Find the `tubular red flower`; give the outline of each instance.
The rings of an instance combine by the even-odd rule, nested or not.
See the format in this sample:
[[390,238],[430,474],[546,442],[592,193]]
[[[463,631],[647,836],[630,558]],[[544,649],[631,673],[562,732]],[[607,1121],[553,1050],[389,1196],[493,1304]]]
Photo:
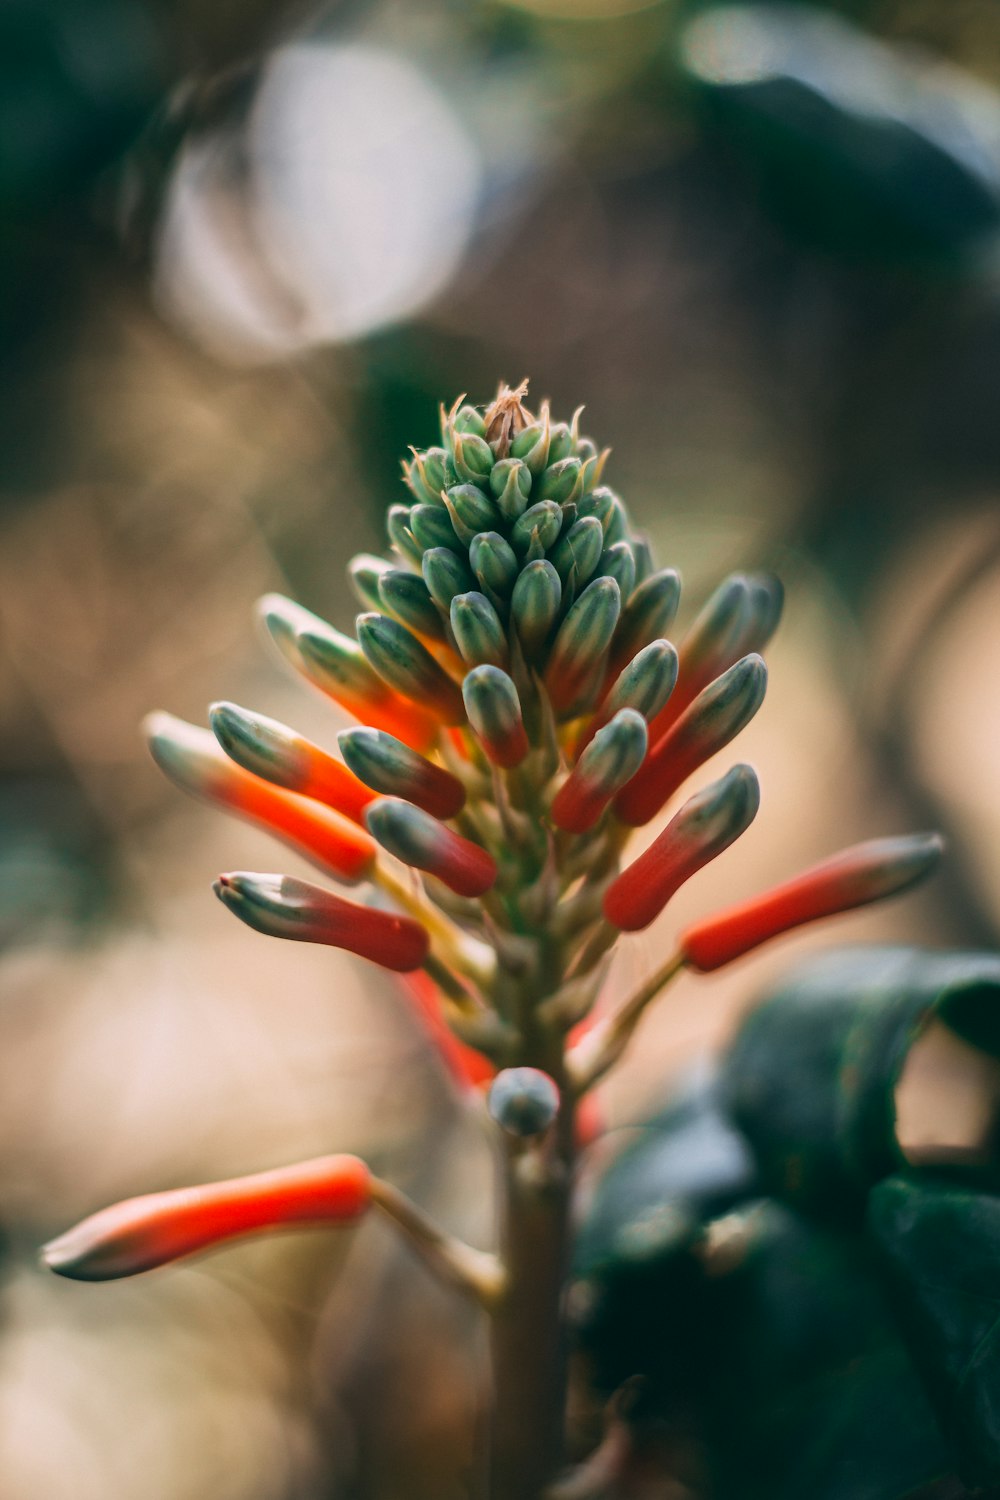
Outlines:
[[92,1281],[118,1278],[142,1272],[243,1235],[293,1224],[346,1224],[362,1216],[371,1202],[371,1176],[365,1163],[351,1155],[333,1155],[262,1173],[199,1186],[156,1193],[124,1201],[91,1216],[43,1248],[42,1257],[54,1272],[75,1279]]
[[478,844],[456,833],[423,811],[398,798],[383,798],[371,805],[366,812],[368,827],[380,844],[402,861],[439,879],[458,895],[476,898],[486,893],[496,883],[497,867],[492,855]]
[[682,936],[679,947],[687,964],[703,973],[721,967],[784,932],[822,918],[844,912],[904,891],[926,876],[939,861],[944,842],[935,833],[870,841],[847,849],[781,885],[692,926]]
[[363,811],[376,795],[342,762],[292,729],[266,716],[224,702],[211,705],[209,716],[213,732],[228,756],[250,773],[270,783],[322,803],[363,827]]
[[145,726],[152,755],[162,770],[181,788],[211,803],[231,811],[283,840],[322,870],[350,882],[361,880],[371,871],[376,851],[371,837],[335,812],[296,794],[278,789],[229,760],[211,733],[163,712],[148,717]]

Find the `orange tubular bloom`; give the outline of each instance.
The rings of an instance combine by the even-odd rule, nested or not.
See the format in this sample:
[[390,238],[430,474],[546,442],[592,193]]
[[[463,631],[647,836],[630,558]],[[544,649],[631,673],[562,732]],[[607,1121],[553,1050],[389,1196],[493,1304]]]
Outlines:
[[376,850],[372,837],[332,811],[294,793],[278,789],[229,760],[211,733],[167,714],[158,712],[147,719],[146,729],[153,758],[175,784],[209,802],[225,808],[282,839],[320,869],[350,883],[363,879],[372,871]]
[[211,705],[209,717],[217,740],[230,758],[252,774],[270,783],[327,805],[362,827],[364,809],[376,796],[345,764],[294,730],[266,716],[224,702]]
[[719,968],[790,929],[894,895],[917,883],[936,865],[944,846],[938,835],[929,834],[870,841],[845,850],[784,884],[690,927],[680,940],[680,950],[687,965],[704,973]]
[[45,1263],[58,1274],[78,1280],[97,1281],[137,1274],[240,1236],[293,1224],[335,1224],[356,1221],[370,1205],[372,1179],[365,1163],[351,1155],[331,1155],[284,1168],[202,1186],[165,1191],[127,1200],[93,1215],[42,1249]]

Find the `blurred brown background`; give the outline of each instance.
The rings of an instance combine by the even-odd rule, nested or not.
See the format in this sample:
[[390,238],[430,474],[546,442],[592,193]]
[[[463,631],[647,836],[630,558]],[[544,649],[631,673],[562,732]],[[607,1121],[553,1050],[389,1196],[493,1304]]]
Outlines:
[[718,1040],[761,982],[810,945],[870,938],[987,947],[1000,927],[1000,414],[1000,17],[992,0],[723,6],[662,0],[574,0],[169,4],[160,0],[6,0],[0,10],[0,534],[0,1217],[5,1239],[0,1317],[0,1492],[10,1500],[271,1500],[455,1494],[475,1431],[476,1328],[375,1230],[258,1243],[130,1284],[83,1288],[35,1270],[39,1242],[111,1198],[339,1149],[361,1149],[454,1227],[486,1243],[488,1161],[390,982],[373,970],[238,931],[207,889],[219,869],[287,867],[262,837],[183,802],[147,761],[136,725],[155,706],[201,721],[211,698],[235,698],[330,741],[336,717],[283,676],[251,629],[252,600],[278,587],[344,627],[354,612],[343,569],[352,551],[377,548],[407,444],[434,441],[437,402],[527,376],[563,417],[586,400],[585,429],[615,449],[607,475],[686,581],[686,619],[721,574],[736,567],[774,566],[789,588],[767,705],[738,752],[760,768],[765,804],[752,834],[621,955],[615,985],[647,972],[679,919],[757,888],[857,837],[936,825],[950,836],[948,866],[923,895],[767,952],[719,980],[685,982],[648,1022],[607,1104],[620,1121],[657,1101],[680,1066]]

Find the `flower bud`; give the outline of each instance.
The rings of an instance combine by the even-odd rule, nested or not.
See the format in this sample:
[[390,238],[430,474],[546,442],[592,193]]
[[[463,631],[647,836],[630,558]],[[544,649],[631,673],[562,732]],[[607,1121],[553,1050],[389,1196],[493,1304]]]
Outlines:
[[526,658],[530,661],[545,645],[559,614],[562,591],[561,579],[550,562],[544,559],[535,559],[522,569],[514,585],[511,598],[512,617]]
[[139,1273],[250,1233],[297,1224],[349,1223],[364,1214],[371,1200],[370,1172],[364,1163],[352,1155],[326,1156],[285,1168],[201,1186],[172,1190],[130,1199],[95,1214],[43,1248],[42,1259],[57,1274],[85,1281],[107,1280]]
[[501,666],[506,666],[508,654],[506,635],[496,610],[484,594],[474,591],[455,596],[451,603],[450,618],[452,629],[458,649],[464,661],[473,666],[485,663]]
[[513,437],[510,447],[511,455],[524,461],[533,476],[540,474],[547,464],[550,440],[550,420],[547,406],[543,406],[539,421],[527,426]]
[[703,690],[662,740],[651,748],[642,769],[616,799],[615,812],[622,821],[631,826],[640,826],[654,817],[689,775],[732,740],[750,721],[763,701],[767,682],[767,668],[759,656],[750,654]]
[[359,824],[363,823],[363,809],[372,799],[373,794],[346,766],[322,749],[282,723],[227,702],[213,704],[209,711],[210,724],[218,742],[229,757],[247,771],[263,780],[323,803]]
[[438,878],[458,895],[475,898],[484,895],[495,883],[497,871],[493,857],[479,845],[461,836],[422,810],[398,798],[383,798],[367,808],[366,819],[369,830],[381,845],[403,862]]
[[675,570],[669,569],[654,573],[636,588],[623,609],[621,622],[615,641],[612,669],[618,671],[642,648],[653,640],[665,638],[676,615],[681,593],[681,579]]
[[551,467],[573,454],[576,446],[576,437],[573,429],[564,421],[551,425],[548,458],[548,463]]
[[601,575],[614,577],[619,586],[624,609],[634,589],[636,577],[636,564],[632,547],[628,541],[620,541],[607,548],[601,555],[597,570]]
[[558,630],[545,674],[545,683],[556,711],[567,711],[575,707],[588,683],[592,685],[615,631],[620,612],[620,595],[617,583],[611,578],[598,578],[589,584],[570,609]]
[[565,589],[571,577],[578,590],[590,579],[600,559],[604,545],[604,534],[599,520],[592,516],[577,521],[562,535],[552,549],[549,559],[559,574]]
[[382,609],[382,603],[379,587],[379,580],[382,575],[392,570],[392,565],[384,558],[371,554],[358,554],[353,557],[348,566],[348,575],[353,588],[362,605],[369,609]]
[[444,547],[436,547],[424,553],[421,566],[423,578],[434,601],[442,609],[448,612],[452,598],[457,594],[471,590],[475,587],[475,580],[464,558]]
[[847,849],[784,884],[692,926],[681,937],[680,948],[688,965],[702,972],[711,971],[747,953],[781,933],[825,917],[844,912],[899,893],[918,883],[935,867],[943,850],[943,841],[935,833],[870,841]]
[[601,707],[600,722],[604,722],[621,708],[632,708],[643,715],[647,722],[654,718],[668,700],[676,682],[678,658],[676,648],[666,639],[655,640],[638,652],[614,681]]
[[477,408],[468,404],[462,406],[454,418],[452,425],[454,430],[459,433],[476,435],[476,437],[484,438],[486,430],[486,424]]
[[289,876],[236,872],[219,876],[212,888],[225,906],[250,927],[264,935],[331,946],[348,951],[396,972],[409,972],[423,965],[429,950],[429,935],[420,923],[408,917],[347,901],[310,883]]
[[465,715],[460,688],[417,639],[404,627],[383,615],[369,613],[358,616],[356,624],[359,643],[369,663],[386,683],[404,696],[428,706],[447,724],[464,723]]
[[451,445],[452,456],[456,471],[461,481],[471,485],[477,485],[490,474],[494,459],[493,453],[485,439],[473,433],[454,432]]
[[379,602],[378,609],[383,609],[401,624],[411,630],[435,640],[444,640],[444,628],[442,618],[431,597],[422,576],[406,570],[392,568],[383,573],[378,581]]
[[359,727],[342,731],[338,737],[340,747],[349,768],[365,786],[381,794],[403,798],[438,818],[447,819],[455,816],[465,804],[465,789],[457,777],[418,754],[392,736],[368,727]]
[[441,491],[448,482],[449,456],[443,448],[430,448],[423,453],[413,450],[413,459],[410,465],[403,465],[407,483],[419,502],[439,506]]
[[467,674],[463,684],[463,693],[468,717],[490,761],[509,770],[518,765],[528,753],[530,747],[525,730],[516,686],[508,674],[492,664],[475,668]]
[[595,517],[601,523],[602,531],[606,533],[616,510],[617,497],[609,488],[601,486],[582,495],[578,500],[578,516],[583,517]]
[[592,828],[616,793],[635,775],[642,763],[647,747],[647,727],[643,716],[632,709],[624,708],[603,728],[598,731],[554,799],[551,810],[553,822],[559,827],[580,835]]
[[403,558],[420,565],[421,550],[410,528],[410,507],[398,504],[389,508],[386,519],[387,532],[393,545]]
[[540,1135],[552,1125],[559,1111],[560,1099],[558,1088],[550,1075],[530,1066],[505,1069],[497,1074],[490,1087],[487,1098],[488,1110],[494,1121],[507,1133],[516,1137],[528,1137]]
[[501,522],[501,514],[495,502],[479,488],[471,483],[452,487],[444,493],[444,501],[455,532],[460,541],[468,547],[477,533],[494,530]]
[[518,559],[507,541],[498,532],[484,532],[475,536],[469,548],[469,559],[474,572],[485,593],[495,600],[506,602],[520,570]]
[[689,878],[729,847],[751,824],[759,807],[759,784],[754,770],[741,764],[687,801],[651,846],[612,882],[604,896],[603,909],[606,920],[623,931],[637,931],[649,925],[662,911],[672,897]]
[[581,480],[582,466],[578,458],[568,457],[551,464],[541,475],[536,492],[537,500],[551,500],[561,505],[567,504],[577,499],[582,492],[582,484]]
[[502,459],[494,465],[490,478],[490,485],[504,520],[511,524],[524,512],[532,486],[532,476],[526,465],[519,459],[507,457]]
[[425,551],[434,548],[445,548],[457,552],[461,549],[461,544],[457,538],[446,507],[441,503],[436,505],[420,504],[414,506],[410,513],[410,527],[416,542]]
[[321,869],[351,883],[366,877],[372,868],[375,850],[368,835],[334,812],[314,802],[271,786],[228,759],[212,734],[165,713],[150,714],[145,724],[150,750],[156,763],[177,786],[209,802],[231,811],[282,840]]
[[561,508],[553,501],[542,501],[531,506],[520,516],[511,529],[510,536],[511,545],[518,556],[530,560],[543,555],[555,542],[562,528],[563,516]]

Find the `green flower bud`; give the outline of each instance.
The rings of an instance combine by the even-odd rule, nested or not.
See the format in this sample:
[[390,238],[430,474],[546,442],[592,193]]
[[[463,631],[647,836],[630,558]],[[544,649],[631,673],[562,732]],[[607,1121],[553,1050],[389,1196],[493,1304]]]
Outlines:
[[550,1127],[558,1114],[560,1099],[558,1088],[548,1074],[531,1067],[506,1068],[497,1075],[490,1087],[487,1099],[488,1110],[492,1118],[506,1133],[521,1138],[539,1135]]
[[537,493],[537,500],[552,500],[562,505],[575,500],[582,494],[582,467],[578,459],[569,457],[549,466],[540,477]]
[[514,551],[521,557],[527,556],[529,560],[542,555],[554,544],[562,528],[563,516],[561,509],[554,501],[543,501],[533,505],[523,513],[511,528],[510,539]]
[[524,511],[532,486],[532,474],[521,460],[508,457],[501,460],[494,465],[490,478],[490,485],[504,519],[512,523]]
[[439,640],[444,640],[444,628],[442,619],[421,576],[405,570],[389,569],[378,580],[380,607],[404,625],[420,634]]
[[445,547],[457,552],[461,550],[462,545],[457,538],[447,510],[441,502],[435,505],[419,504],[414,506],[410,513],[409,523],[412,534],[418,546],[425,550],[436,547]]
[[486,425],[480,412],[472,405],[463,405],[458,412],[452,424],[454,431],[464,434],[471,434],[480,438],[485,438]]
[[592,491],[598,484],[610,451],[606,449],[600,453],[583,456],[583,465],[581,477],[581,485],[584,493]]
[[428,706],[447,724],[460,724],[465,718],[461,692],[458,686],[420,642],[402,625],[380,614],[361,614],[356,621],[358,640],[368,662],[382,680],[408,698]]
[[419,501],[430,504],[440,504],[441,491],[450,481],[451,458],[443,448],[432,448],[423,453],[413,450],[413,459],[407,471],[407,481]]
[[636,563],[636,583],[641,584],[655,572],[655,561],[649,538],[642,534],[633,534],[630,538]]
[[564,459],[575,455],[576,439],[569,425],[561,422],[551,426],[548,460],[550,466],[560,463]]
[[420,548],[413,535],[409,525],[410,507],[403,505],[390,506],[387,516],[387,531],[391,542],[402,556],[419,565],[422,553]]
[[379,579],[385,573],[391,571],[391,564],[384,558],[371,554],[357,554],[348,564],[348,575],[353,588],[362,605],[372,609],[381,609],[382,603],[379,587]]
[[678,656],[676,649],[668,640],[660,639],[652,642],[637,653],[615,680],[602,706],[602,716],[606,719],[625,707],[634,709],[643,715],[647,721],[656,716],[667,702],[677,680]]
[[577,707],[587,688],[597,690],[600,680],[598,668],[615,632],[621,609],[620,593],[616,581],[610,578],[599,578],[590,583],[570,609],[558,631],[545,675],[545,681],[553,706],[562,713]]
[[598,487],[597,489],[583,494],[579,499],[577,505],[579,517],[594,516],[600,521],[602,529],[606,532],[615,511],[616,496],[607,487]]
[[604,526],[606,542],[609,546],[630,538],[630,529],[627,511],[621,499],[616,495],[612,495],[612,502]]
[[578,834],[590,831],[612,799],[638,771],[646,754],[648,739],[646,720],[633,709],[624,707],[595,736],[583,752],[552,804],[552,818],[559,828]]
[[474,484],[464,484],[451,487],[445,494],[445,501],[456,535],[467,547],[478,533],[494,529],[501,523],[501,516],[495,502]]
[[359,726],[340,732],[338,742],[346,765],[365,785],[376,792],[405,799],[441,820],[453,817],[463,808],[466,798],[465,790],[458,778],[411,749],[392,735],[366,726]]
[[464,660],[471,665],[486,663],[505,667],[508,656],[508,648],[504,629],[496,610],[484,594],[473,591],[454,596],[451,604],[450,619],[457,646]]
[[665,637],[675,617],[681,594],[681,579],[675,570],[667,569],[653,574],[635,589],[623,611],[621,623],[615,643],[614,666],[622,666],[651,641]]
[[431,549],[423,554],[421,566],[423,577],[432,598],[441,609],[448,611],[453,597],[457,594],[474,589],[475,581],[465,559],[443,546]]
[[628,541],[620,541],[607,548],[600,558],[597,571],[602,575],[614,577],[618,584],[625,607],[634,589],[636,573],[636,564],[633,549]]
[[489,759],[504,768],[513,768],[523,760],[530,748],[523,722],[520,702],[515,684],[506,672],[493,665],[484,665],[475,668],[466,675],[462,689],[469,721],[475,730]]
[[511,443],[511,455],[524,461],[533,475],[540,474],[547,464],[550,440],[550,430],[547,412],[542,421],[529,425],[516,435]]
[[512,616],[525,656],[530,662],[546,644],[559,613],[562,591],[561,579],[550,562],[543,558],[531,562],[520,572],[513,589],[511,601]]
[[452,440],[452,457],[457,475],[461,481],[474,485],[483,481],[490,473],[493,466],[494,458],[492,451],[484,438],[476,435],[456,432]]
[[550,560],[558,572],[565,588],[571,577],[577,590],[591,578],[600,559],[604,545],[604,535],[600,522],[594,517],[586,517],[574,523],[559,539],[551,551]]
[[498,532],[490,531],[476,535],[469,547],[469,559],[474,572],[486,592],[505,602],[519,574],[520,566],[516,555],[507,541]]

